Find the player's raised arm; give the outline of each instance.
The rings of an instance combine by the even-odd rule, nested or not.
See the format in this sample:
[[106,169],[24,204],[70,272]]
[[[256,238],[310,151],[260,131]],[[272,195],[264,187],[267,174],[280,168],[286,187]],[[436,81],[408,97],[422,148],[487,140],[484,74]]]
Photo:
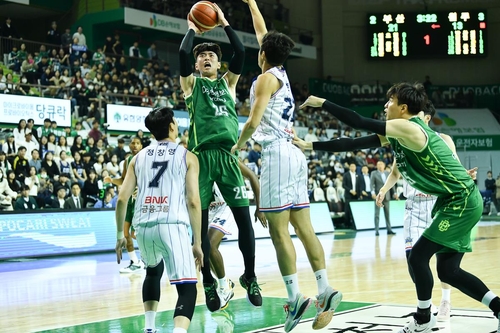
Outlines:
[[198,178],[199,176],[199,165],[198,158],[192,153],[188,151],[186,157],[187,167],[188,167],[186,175],[186,198],[189,217],[194,239],[193,246],[193,252],[198,266],[203,266],[203,253],[201,247],[201,203],[200,199]]
[[254,28],[259,45],[261,45],[262,41],[264,35],[268,32],[266,26],[265,21],[261,13],[255,0],[241,0],[244,2],[248,4],[252,16],[253,24]]
[[351,151],[359,149],[376,148],[381,146],[382,139],[379,135],[375,134],[370,135],[356,138],[339,138],[332,140],[327,141],[307,142],[295,136],[293,140],[294,144],[303,150],[308,150],[338,152]]
[[229,70],[225,76],[229,87],[234,97],[236,94],[236,86],[239,78],[243,70],[244,61],[245,57],[245,49],[242,43],[238,37],[236,33],[229,24],[229,23],[225,17],[223,12],[217,4],[213,4],[217,12],[219,21],[219,25],[223,27],[227,35],[231,45],[233,49],[233,55],[229,63]]
[[186,34],[181,43],[179,51],[180,69],[180,84],[185,96],[189,96],[192,92],[193,87],[195,78],[194,77],[192,69],[192,64],[190,58],[192,53],[193,43],[194,37],[196,33],[200,33],[200,31],[192,21],[188,18],[187,22],[189,28]]

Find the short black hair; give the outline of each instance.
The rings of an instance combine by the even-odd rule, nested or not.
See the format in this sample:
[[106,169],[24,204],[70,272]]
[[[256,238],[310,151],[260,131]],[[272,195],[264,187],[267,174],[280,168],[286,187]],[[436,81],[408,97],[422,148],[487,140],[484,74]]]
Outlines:
[[200,53],[209,51],[213,52],[217,55],[219,63],[221,61],[222,57],[222,52],[219,45],[215,43],[210,43],[206,42],[196,45],[193,50],[194,58],[196,59]]
[[74,182],[71,186],[71,188],[72,188],[76,186],[80,189],[81,189],[81,187],[79,183],[78,182]]
[[124,144],[125,142],[126,141],[122,138],[118,139],[117,143],[118,141],[118,144]]
[[291,52],[295,46],[295,44],[292,39],[288,36],[282,33],[275,31],[270,31],[263,36],[260,49],[261,52],[265,52],[267,62],[271,65],[274,66],[282,65],[288,57]]
[[428,115],[433,119],[436,113],[436,110],[431,100],[427,100],[426,104],[423,110],[425,115]]
[[395,96],[398,100],[398,105],[405,104],[407,105],[410,114],[415,115],[424,109],[428,100],[425,90],[424,86],[420,83],[416,82],[416,83],[401,82],[393,85],[388,91],[386,95],[388,99]]
[[149,113],[145,120],[145,125],[148,129],[154,136],[158,140],[162,140],[168,137],[169,133],[169,128],[170,124],[174,122],[174,113],[172,109],[167,107],[159,107],[161,108],[156,108],[149,112]]

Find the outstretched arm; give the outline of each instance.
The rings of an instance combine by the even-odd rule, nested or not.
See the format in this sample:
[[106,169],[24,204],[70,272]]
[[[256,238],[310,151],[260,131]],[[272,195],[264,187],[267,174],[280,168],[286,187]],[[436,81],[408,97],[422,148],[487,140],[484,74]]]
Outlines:
[[239,78],[242,72],[244,63],[245,55],[245,49],[242,43],[228,22],[225,18],[224,14],[217,4],[214,4],[218,14],[219,23],[224,29],[227,35],[231,45],[233,49],[233,56],[229,63],[229,70],[225,76],[225,78],[231,91],[236,95],[236,86]]
[[248,4],[252,16],[253,24],[254,28],[259,45],[259,47],[262,43],[262,39],[264,35],[268,32],[266,26],[264,19],[261,13],[255,0],[241,0],[244,2]]
[[382,138],[376,134],[366,136],[357,138],[340,138],[328,141],[306,142],[295,136],[293,142],[295,145],[304,150],[315,150],[335,152],[351,151],[359,149],[373,148],[377,147],[381,147]]
[[180,82],[181,88],[186,96],[191,95],[195,79],[192,70],[192,66],[190,58],[192,51],[194,37],[196,33],[200,33],[200,31],[192,21],[187,20],[189,29],[181,43],[179,51],[180,69]]

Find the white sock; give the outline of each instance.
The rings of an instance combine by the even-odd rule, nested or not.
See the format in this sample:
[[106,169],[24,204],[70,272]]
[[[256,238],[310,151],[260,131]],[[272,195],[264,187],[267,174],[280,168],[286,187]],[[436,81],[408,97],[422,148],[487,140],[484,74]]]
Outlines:
[[442,289],[442,296],[441,301],[444,301],[451,302],[451,289]]
[[429,299],[430,300],[426,300],[424,301],[418,300],[418,308],[421,309],[428,309],[431,305],[431,300]]
[[490,304],[493,299],[497,297],[492,291],[488,291],[483,297],[481,302],[485,305],[489,307]]
[[291,302],[295,301],[296,297],[296,296],[299,292],[299,290],[298,277],[296,273],[295,274],[284,276],[282,277],[285,284],[288,296],[288,301]]
[[135,250],[131,252],[128,252],[129,257],[133,262],[134,264],[139,262],[138,258],[136,254]]
[[229,289],[229,285],[226,277],[223,278],[219,279],[218,278],[218,282],[219,288]]
[[145,314],[145,329],[155,329],[155,321],[156,311],[146,311]]
[[175,327],[172,333],[187,333],[187,330],[186,329],[177,327],[176,329]]
[[316,277],[316,279],[318,290],[318,295],[320,295],[329,287],[328,280],[326,269],[322,269],[315,272],[314,273]]

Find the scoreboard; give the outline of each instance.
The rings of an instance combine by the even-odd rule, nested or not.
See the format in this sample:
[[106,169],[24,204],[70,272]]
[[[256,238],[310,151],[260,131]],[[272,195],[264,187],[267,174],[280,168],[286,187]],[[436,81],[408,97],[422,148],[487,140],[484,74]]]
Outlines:
[[476,11],[418,12],[410,12],[368,14],[367,20],[369,49],[369,58],[376,59],[419,58],[442,57],[475,57],[487,55],[487,19],[485,9]]

